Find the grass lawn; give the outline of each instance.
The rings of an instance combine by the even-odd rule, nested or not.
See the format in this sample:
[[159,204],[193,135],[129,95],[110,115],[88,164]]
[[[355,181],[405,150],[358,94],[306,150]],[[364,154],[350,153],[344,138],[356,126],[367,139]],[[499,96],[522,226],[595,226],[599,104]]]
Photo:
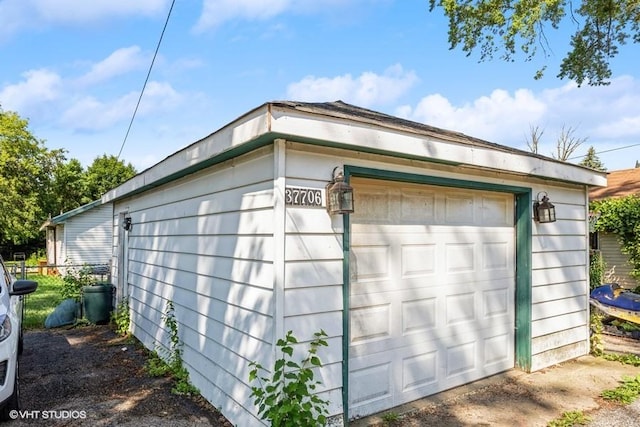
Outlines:
[[63,299],[60,292],[63,281],[61,277],[57,276],[33,275],[29,275],[29,280],[34,280],[39,283],[36,291],[25,298],[25,310],[23,324],[24,329],[31,329],[44,328],[44,323],[46,318]]

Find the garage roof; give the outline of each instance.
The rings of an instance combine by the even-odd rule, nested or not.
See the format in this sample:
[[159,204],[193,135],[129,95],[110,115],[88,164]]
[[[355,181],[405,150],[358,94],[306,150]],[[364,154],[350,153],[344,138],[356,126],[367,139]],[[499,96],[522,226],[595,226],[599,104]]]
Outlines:
[[593,186],[606,186],[606,175],[590,169],[536,154],[494,143],[453,131],[442,129],[359,107],[342,102],[312,103],[289,101],[274,101],[266,103],[247,113],[206,137],[189,145],[164,159],[103,196],[103,202],[111,201],[137,193],[162,184],[269,144],[278,138],[318,145],[431,162],[472,167]]

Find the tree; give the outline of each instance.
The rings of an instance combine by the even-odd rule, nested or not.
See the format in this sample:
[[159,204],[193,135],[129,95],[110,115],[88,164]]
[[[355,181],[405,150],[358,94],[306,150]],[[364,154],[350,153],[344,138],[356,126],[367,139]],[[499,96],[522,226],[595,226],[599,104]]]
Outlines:
[[537,154],[538,152],[539,144],[542,136],[545,130],[542,130],[537,126],[530,125],[530,131],[529,136],[526,142],[529,149],[532,153]]
[[[546,36],[546,29],[558,30],[562,23],[575,25],[575,31],[571,37],[571,48],[562,61],[558,77],[573,79],[581,86],[585,81],[590,85],[606,85],[612,74],[609,61],[618,55],[620,47],[629,42],[640,43],[640,8],[637,0],[578,0],[571,2],[560,0],[429,0],[430,10],[441,7],[449,21],[448,40],[452,49],[460,46],[468,55],[479,48],[481,61],[492,59],[496,53],[502,52],[501,59],[512,62],[518,51],[524,52],[526,60],[532,60],[540,47],[545,55],[550,48]],[[544,68],[536,72],[536,78],[541,78]]]
[[55,216],[60,213],[69,211],[80,206],[85,198],[85,172],[82,165],[79,160],[73,158],[67,161],[63,150],[59,150],[52,176],[51,187],[49,193],[49,202],[45,212]]
[[88,167],[85,176],[85,181],[86,185],[84,203],[88,203],[101,197],[101,195],[125,182],[137,173],[135,169],[131,163],[125,164],[125,162],[112,155],[109,156],[105,154],[94,159],[93,163]]
[[50,174],[54,167],[56,157],[44,147],[44,142],[35,138],[28,129],[28,121],[21,118],[14,112],[5,112],[0,109],[0,243],[4,244],[11,243],[15,245],[26,244],[37,237],[44,216],[41,196],[47,193],[50,182]]
[[[563,125],[563,126],[556,142],[556,152],[550,155],[555,159],[563,161],[567,161],[575,150],[587,140],[587,138],[579,138],[574,135],[575,129],[571,127],[567,127]],[[538,154],[539,145],[544,131],[537,126],[530,125],[529,135],[526,139],[526,143],[530,151],[535,154]]]
[[590,146],[583,160],[579,162],[579,166],[580,165],[596,170],[604,172],[608,170],[599,159],[593,146]]
[[574,135],[575,129],[571,127],[567,127],[563,126],[560,134],[557,141],[556,149],[556,153],[551,155],[554,158],[563,161],[567,161],[576,149],[585,142],[588,138],[579,138]]
[[67,160],[65,149],[48,150],[43,141],[36,138],[28,129],[28,120],[21,118],[16,112],[5,112],[0,107],[0,246],[23,246],[22,250],[42,246],[43,242],[39,229],[48,216],[54,216],[73,209],[98,198],[105,192],[131,178],[136,172],[131,164],[126,164],[115,157],[104,155],[95,159],[93,163],[85,172],[80,162],[76,159]]

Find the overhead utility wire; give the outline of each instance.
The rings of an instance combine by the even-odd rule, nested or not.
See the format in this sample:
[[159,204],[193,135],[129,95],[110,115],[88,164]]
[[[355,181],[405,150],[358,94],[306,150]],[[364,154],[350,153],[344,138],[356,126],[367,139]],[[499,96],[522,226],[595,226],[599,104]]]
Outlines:
[[[630,145],[601,151],[594,153],[597,155],[614,151],[616,151],[631,148],[638,146],[640,146],[640,143]],[[585,155],[576,156],[566,159],[570,160],[587,157],[586,153]]]
[[140,94],[134,111],[119,151],[117,157],[119,159],[124,147],[133,124],[135,118],[143,95],[145,90],[156,58],[167,26],[176,0],[173,0],[167,15],[167,17],[154,53],[149,69]]

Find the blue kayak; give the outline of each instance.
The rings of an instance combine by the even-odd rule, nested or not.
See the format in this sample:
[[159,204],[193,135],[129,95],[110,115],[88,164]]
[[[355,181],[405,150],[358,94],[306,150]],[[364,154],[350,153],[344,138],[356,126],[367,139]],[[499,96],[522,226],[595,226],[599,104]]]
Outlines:
[[640,324],[640,294],[635,293],[624,289],[616,284],[605,284],[594,289],[590,295],[590,303],[607,314],[633,322]]

